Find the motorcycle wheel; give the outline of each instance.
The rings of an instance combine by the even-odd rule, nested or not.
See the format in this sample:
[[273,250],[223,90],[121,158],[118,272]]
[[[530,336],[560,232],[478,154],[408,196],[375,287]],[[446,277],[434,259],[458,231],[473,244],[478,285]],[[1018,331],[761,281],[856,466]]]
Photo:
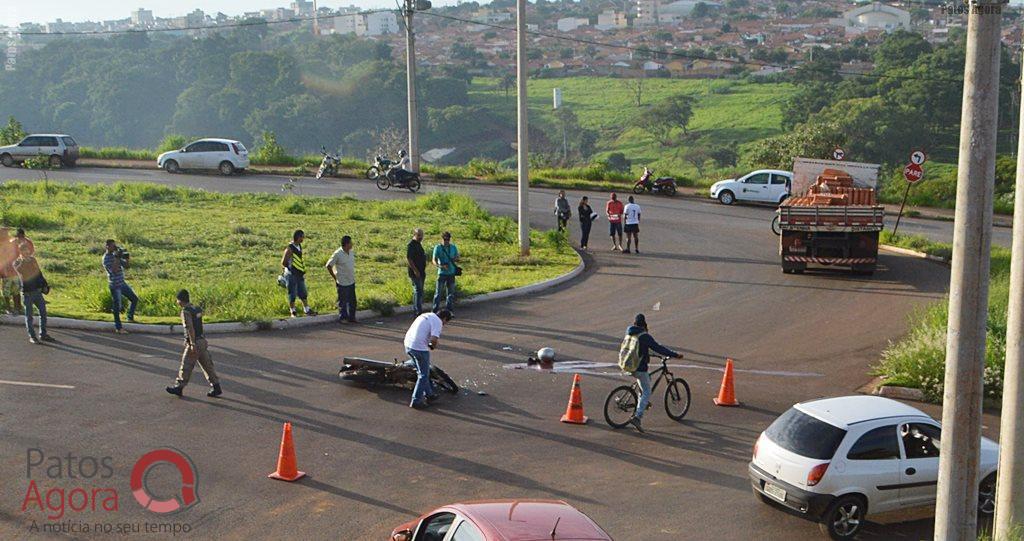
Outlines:
[[640,194],[644,193],[645,189],[642,185],[635,185],[633,188],[633,193],[636,194]]
[[324,169],[322,168],[320,168],[317,173],[315,177],[318,181],[319,180],[323,177],[324,173]]
[[420,189],[421,185],[419,178],[411,178],[407,183],[407,189],[412,193],[416,193]]
[[383,375],[379,371],[373,370],[360,369],[348,370],[343,369],[339,371],[339,376],[341,380],[362,385],[373,385],[383,383]]
[[441,369],[431,365],[430,378],[433,385],[450,394],[457,394],[459,391],[459,386]]
[[386,191],[390,187],[390,183],[389,179],[385,176],[380,176],[376,178],[376,185],[379,190]]
[[671,185],[669,185],[664,188],[664,192],[668,195],[670,196],[674,196],[675,195],[677,190],[675,186]]
[[372,180],[377,180],[380,176],[380,170],[375,166],[371,166],[366,172],[366,178]]

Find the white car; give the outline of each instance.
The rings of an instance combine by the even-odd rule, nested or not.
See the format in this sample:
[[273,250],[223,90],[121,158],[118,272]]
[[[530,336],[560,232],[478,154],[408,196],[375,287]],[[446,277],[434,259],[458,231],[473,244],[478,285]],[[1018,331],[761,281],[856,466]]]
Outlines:
[[33,134],[25,137],[17,144],[0,147],[0,163],[6,167],[12,167],[29,159],[40,157],[46,158],[51,167],[74,166],[79,157],[79,146],[71,136],[63,134]]
[[234,140],[209,138],[211,139],[201,139],[191,143],[182,149],[166,152],[157,157],[157,165],[169,173],[176,173],[182,170],[217,170],[224,175],[230,175],[236,172],[244,171],[249,165],[248,151],[242,143]]
[[[868,512],[875,514],[901,509],[935,505],[941,432],[939,423],[915,408],[887,398],[861,395],[816,400],[797,404],[777,418],[758,438],[748,470],[754,492],[765,502],[784,506],[819,524],[823,532],[835,539],[851,539],[858,533]],[[982,437],[979,470],[979,513],[990,514],[994,511],[995,483],[999,449],[995,442]]]
[[793,176],[792,172],[768,169],[754,171],[737,179],[729,179],[716,182],[711,186],[709,194],[712,199],[718,199],[722,204],[730,205],[737,201],[744,201],[779,204],[790,194]]

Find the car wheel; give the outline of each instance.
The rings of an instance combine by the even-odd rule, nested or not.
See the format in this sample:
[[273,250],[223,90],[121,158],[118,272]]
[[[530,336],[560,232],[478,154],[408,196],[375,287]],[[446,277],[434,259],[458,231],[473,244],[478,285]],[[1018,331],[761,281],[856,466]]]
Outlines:
[[8,167],[13,167],[17,164],[10,154],[3,154],[0,158],[0,162],[3,166]]
[[866,509],[866,505],[861,497],[850,495],[840,497],[834,501],[822,517],[822,521],[819,525],[823,533],[836,540],[846,540],[854,538],[863,525]]
[[729,205],[733,204],[735,200],[735,196],[732,192],[728,190],[724,190],[719,194],[718,198],[719,202],[725,205]]
[[229,161],[224,161],[220,163],[218,170],[221,174],[225,176],[229,176],[235,173],[235,168],[233,164]]
[[52,168],[59,168],[63,166],[63,161],[61,157],[56,155],[49,156],[49,166]]
[[978,512],[983,516],[990,516],[994,514],[995,506],[996,474],[994,471],[982,481],[979,486],[979,493]]
[[174,160],[168,160],[164,163],[163,167],[165,171],[171,174],[177,174],[180,170],[179,164]]

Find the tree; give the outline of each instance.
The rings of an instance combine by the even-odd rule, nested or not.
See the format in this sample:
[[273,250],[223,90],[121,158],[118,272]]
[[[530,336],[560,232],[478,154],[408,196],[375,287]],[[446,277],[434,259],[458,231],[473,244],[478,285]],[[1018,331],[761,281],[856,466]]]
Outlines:
[[736,167],[738,162],[739,156],[737,149],[737,144],[735,140],[726,145],[717,145],[709,147],[708,151],[708,155],[718,166],[723,168],[728,167]]
[[510,73],[505,73],[502,77],[499,83],[500,88],[504,91],[506,99],[508,98],[510,89],[515,86],[516,82],[516,76]]
[[642,126],[650,131],[663,146],[671,146],[674,142],[672,135],[676,129],[682,129],[683,133],[687,133],[687,126],[693,114],[694,98],[688,95],[676,95],[665,99],[655,104],[641,116]]
[[703,177],[706,163],[711,157],[711,153],[708,147],[704,143],[700,143],[687,147],[682,151],[682,156],[684,160],[694,166],[697,170],[699,176]]
[[795,157],[803,157],[824,159],[829,157],[833,149],[846,143],[846,139],[837,124],[821,123],[809,123],[798,126],[788,133],[760,140],[752,144],[744,154],[743,161],[750,168],[770,167],[783,169],[791,167]]
[[711,11],[709,6],[704,2],[699,2],[695,4],[690,13],[691,17],[698,19],[707,17],[711,15]]
[[623,79],[622,84],[632,96],[632,101],[636,107],[641,107],[645,82],[643,77],[638,78]]
[[11,145],[19,142],[27,135],[21,123],[13,116],[9,116],[8,121],[6,126],[0,128],[0,145]]
[[898,30],[887,35],[883,42],[876,49],[874,57],[877,71],[884,71],[891,69],[909,67],[921,56],[932,51],[931,45],[919,33],[902,30]]

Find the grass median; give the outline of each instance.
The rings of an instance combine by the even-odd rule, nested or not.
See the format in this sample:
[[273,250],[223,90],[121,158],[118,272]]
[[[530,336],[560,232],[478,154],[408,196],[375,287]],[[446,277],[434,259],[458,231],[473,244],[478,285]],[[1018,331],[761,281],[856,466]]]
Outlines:
[[[948,312],[948,299],[916,310],[911,316],[910,331],[905,337],[891,344],[883,353],[876,370],[878,374],[884,376],[886,384],[921,389],[928,400],[941,404],[944,382]],[[1010,250],[994,246],[991,255],[991,262],[985,367],[984,372],[984,397],[991,402],[1002,397],[1004,363],[1006,350],[1007,316],[1009,284]],[[933,242],[922,237],[901,235],[894,238],[887,230],[880,239],[884,243],[949,258],[953,248],[947,244]]]
[[[415,226],[425,229],[424,247],[429,251],[444,230],[450,230],[462,254],[465,274],[458,283],[462,297],[517,287],[558,276],[574,268],[579,260],[562,236],[551,232],[533,232],[531,257],[518,256],[516,222],[491,215],[468,196],[454,193],[437,193],[404,200],[360,201],[350,197],[307,197],[260,194],[227,194],[149,184],[123,183],[101,185],[9,182],[0,184],[0,224],[24,227],[36,246],[39,259],[54,291],[48,296],[50,315],[109,321],[111,301],[100,262],[105,238],[114,238],[131,253],[132,264],[125,277],[141,298],[136,318],[143,323],[169,323],[178,321],[174,293],[184,286],[205,309],[207,321],[263,321],[288,316],[285,291],[276,284],[281,255],[294,229],[305,229],[308,296],[314,308],[323,313],[335,310],[336,290],[323,264],[346,234],[353,236],[357,263],[357,288],[360,309],[371,308],[387,313],[393,306],[411,303],[412,293],[406,272],[405,247]],[[428,268],[428,295],[434,291]]]

